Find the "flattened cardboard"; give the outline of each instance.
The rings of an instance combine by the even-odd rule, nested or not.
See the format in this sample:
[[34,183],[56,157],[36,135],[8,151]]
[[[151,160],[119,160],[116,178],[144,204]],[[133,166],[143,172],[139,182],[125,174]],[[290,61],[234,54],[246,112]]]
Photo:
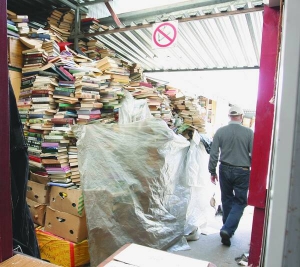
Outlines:
[[0,264],[1,267],[12,267],[10,266],[19,267],[23,267],[27,266],[34,267],[56,267],[60,265],[58,265],[52,264],[35,258],[25,255],[18,254],[1,263]]
[[86,240],[76,244],[59,237],[48,232],[43,231],[40,226],[36,230],[36,235],[38,242],[40,250],[41,259],[45,260],[51,263],[66,267],[73,267],[82,266],[90,262],[88,247],[88,241]]
[[80,242],[87,239],[88,235],[86,219],[86,216],[80,217],[67,213],[55,210],[49,206],[47,206],[45,226],[44,230],[60,237],[64,238],[69,241],[76,243]]
[[40,226],[44,226],[45,221],[45,217],[47,204],[41,204],[30,199],[26,198],[26,201],[28,206],[34,223],[40,225]]
[[27,190],[26,197],[41,204],[48,204],[49,202],[49,193],[50,189],[49,186],[42,184],[38,183],[28,180],[27,186]]
[[13,89],[16,99],[17,102],[19,99],[21,84],[22,73],[17,71],[11,70],[9,70],[9,76]]
[[84,208],[81,213],[80,215],[80,198],[82,194],[82,190],[80,189],[74,189],[64,188],[56,186],[52,186],[50,190],[50,207],[56,210],[82,217],[86,215],[85,214]]
[[47,185],[48,181],[49,183],[50,181],[49,177],[42,176],[34,173],[30,172],[30,180],[35,182]]
[[185,266],[194,267],[216,267],[215,265],[207,261],[200,260],[174,254],[156,249],[151,248],[135,244],[126,244],[110,257],[99,265],[97,267],[112,266],[120,266],[114,263],[121,263],[128,264],[125,266],[133,266],[137,267],[150,266],[168,266],[187,267]]

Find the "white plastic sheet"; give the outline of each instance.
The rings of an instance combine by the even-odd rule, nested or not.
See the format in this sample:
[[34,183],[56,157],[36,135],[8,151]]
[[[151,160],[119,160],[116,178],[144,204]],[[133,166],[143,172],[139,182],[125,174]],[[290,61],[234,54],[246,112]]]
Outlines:
[[89,247],[91,259],[91,266],[95,266],[109,256],[126,243],[135,243],[159,249],[167,249],[181,241],[184,233],[184,228],[189,197],[189,189],[186,183],[185,174],[185,168],[187,152],[190,144],[184,137],[177,135],[167,127],[166,123],[159,119],[152,118],[128,124],[93,124],[73,129],[78,136],[78,159],[85,204],[89,234]]
[[125,124],[129,123],[143,120],[151,118],[152,116],[148,106],[147,101],[146,99],[142,99],[138,100],[134,99],[132,95],[127,91],[125,91],[125,97],[123,101],[122,100],[122,105],[120,109],[119,110],[119,123],[121,124]]
[[190,187],[190,198],[187,212],[185,228],[185,234],[187,235],[197,228],[205,228],[208,220],[208,215],[210,207],[209,204],[210,197],[211,197],[209,188],[210,178],[210,174],[208,170],[209,155],[207,153],[204,146],[200,140],[200,137],[197,131],[195,131],[193,137],[187,157],[186,170],[186,174],[187,182]]

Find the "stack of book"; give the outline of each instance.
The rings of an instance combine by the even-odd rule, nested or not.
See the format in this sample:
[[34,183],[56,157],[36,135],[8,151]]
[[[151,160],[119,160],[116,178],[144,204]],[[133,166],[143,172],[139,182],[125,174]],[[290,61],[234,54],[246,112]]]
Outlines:
[[35,48],[31,49],[25,50],[22,52],[23,56],[23,64],[22,73],[28,73],[32,72],[37,71],[47,62],[48,55],[45,51],[44,49],[38,48]]
[[54,77],[37,75],[32,87],[31,97],[32,104],[31,109],[29,113],[29,117],[30,129],[41,130],[49,130],[51,131],[53,124],[51,120],[56,112],[56,105],[53,98],[53,92],[56,85],[57,87],[57,79]]
[[90,40],[86,43],[87,47],[87,50],[85,52],[88,56],[90,58],[96,60],[100,59],[101,55],[100,51],[104,48],[104,44],[103,44],[98,40],[92,39],[94,40]]
[[[42,144],[42,149],[41,160],[44,167],[52,183],[57,183],[66,184],[70,185],[71,181],[70,177],[71,175],[68,156],[67,151],[68,143],[69,141],[65,134],[65,132],[60,130],[52,130],[46,135],[44,135],[44,140]],[[53,119],[55,124],[60,125],[56,119]]]
[[[75,83],[74,81],[64,80],[60,80],[57,87],[56,87],[54,92],[53,95],[54,98],[56,103],[63,103],[70,104],[74,104],[78,102],[78,98],[75,95]],[[75,116],[76,114],[73,116],[72,116],[68,113],[69,114],[68,117],[77,117]],[[65,113],[66,113],[66,111],[62,111]]]
[[35,81],[36,75],[31,75],[33,76],[23,77],[21,81],[21,86],[19,98],[17,104],[20,116],[21,121],[24,127],[24,133],[26,137],[25,131],[26,127],[28,124],[28,117],[29,111],[31,107],[31,97],[33,82]]
[[99,120],[101,117],[101,109],[103,105],[100,101],[101,80],[97,77],[92,76],[88,75],[83,75],[79,74],[75,74],[76,81],[75,82],[75,95],[79,100],[80,104],[78,105],[77,112],[78,117],[76,122],[79,124],[86,124],[92,121]]
[[17,25],[16,26],[18,29],[19,33],[21,36],[24,35],[28,35],[30,31],[30,30],[29,26],[27,22],[19,22],[15,24]]
[[51,40],[43,42],[42,47],[48,55],[50,57],[55,57],[60,55],[60,49],[57,43],[53,40]]
[[79,40],[78,43],[78,48],[84,53],[88,50],[87,43],[87,42],[83,40]]
[[78,150],[76,146],[76,145],[72,146],[69,146],[68,149],[68,155],[71,172],[71,177],[72,183],[73,183],[78,186],[80,186],[80,176],[78,166]]
[[74,22],[75,14],[73,10],[71,10],[67,12],[61,17],[61,19],[59,23],[59,28],[63,30],[68,31],[70,32],[72,28]]
[[8,36],[19,37],[19,31],[17,25],[17,23],[11,20],[17,18],[17,14],[11,11],[7,10],[7,34]]
[[143,69],[140,64],[134,63],[130,68],[130,77],[131,81],[136,82],[142,81]]
[[63,12],[60,11],[56,9],[54,10],[53,10],[47,20],[48,20],[48,23],[57,27],[59,26],[59,22],[60,22],[63,16]]
[[59,28],[58,26],[51,24],[49,24],[48,28],[52,35],[64,42],[68,42],[67,41],[70,35],[70,32]]
[[83,18],[85,19],[81,19],[81,31],[85,33],[91,33],[99,31],[99,30],[101,27],[98,20],[94,18]]
[[192,128],[197,130],[197,131],[201,133],[205,133],[206,131],[205,127],[206,125],[205,120],[205,116],[201,111],[201,107],[199,103],[198,99],[191,98],[185,97],[181,97],[177,98],[173,98],[172,100],[172,104],[175,112],[183,119],[183,123],[188,125]]
[[101,48],[103,49],[99,49],[100,56],[101,58],[110,57],[116,57],[116,52],[114,50],[107,48]]
[[51,120],[56,112],[56,105],[54,102],[52,94],[57,83],[56,77],[49,74],[51,76],[45,76],[37,75],[32,85],[31,98],[32,103],[31,108],[28,115],[29,119],[28,140],[29,150],[29,165],[32,172],[42,175],[47,175],[47,174],[43,165],[41,156],[43,143],[44,141],[44,136],[49,134],[52,130],[53,124]]

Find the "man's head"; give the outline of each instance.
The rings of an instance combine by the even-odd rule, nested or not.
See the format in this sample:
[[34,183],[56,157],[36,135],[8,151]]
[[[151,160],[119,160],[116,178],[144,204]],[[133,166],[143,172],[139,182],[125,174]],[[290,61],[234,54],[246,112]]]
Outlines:
[[242,121],[244,113],[244,112],[240,107],[236,106],[232,106],[229,110],[228,116],[229,116],[232,121]]

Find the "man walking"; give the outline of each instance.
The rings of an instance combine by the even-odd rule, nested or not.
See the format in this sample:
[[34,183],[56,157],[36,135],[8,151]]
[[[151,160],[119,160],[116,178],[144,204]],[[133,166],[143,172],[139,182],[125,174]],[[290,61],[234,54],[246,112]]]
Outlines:
[[[229,111],[229,115],[230,121],[228,125],[218,129],[214,136],[210,154],[209,167],[209,171],[211,174],[211,182],[215,184],[218,179],[216,171],[217,164],[219,159],[220,163],[219,168],[219,178],[221,193],[221,197],[223,212],[223,225],[220,231],[221,241],[224,245],[228,246],[232,245],[230,239],[237,228],[241,217],[242,217],[244,209],[247,205],[247,197],[249,182],[253,136],[253,131],[249,128],[244,127],[241,123],[243,118],[244,113],[242,109],[236,106],[232,106]],[[219,157],[219,151],[220,153],[220,160]]]

